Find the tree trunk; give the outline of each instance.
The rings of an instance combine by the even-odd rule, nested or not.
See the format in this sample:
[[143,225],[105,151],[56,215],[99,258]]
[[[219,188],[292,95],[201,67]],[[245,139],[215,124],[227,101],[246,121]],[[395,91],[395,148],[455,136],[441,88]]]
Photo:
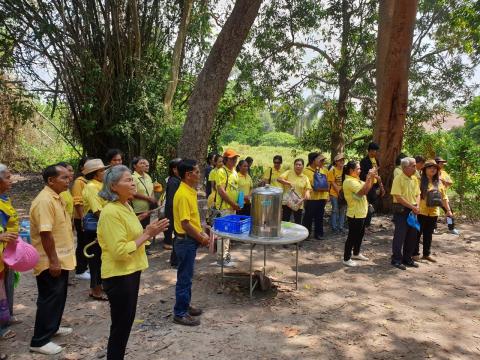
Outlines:
[[393,178],[393,170],[395,166],[395,159],[401,150],[408,102],[408,77],[415,20],[419,0],[401,0],[395,1],[381,0],[379,11],[380,17],[379,22],[377,46],[377,111],[374,132],[374,139],[380,146],[379,158],[380,166],[380,174],[383,180],[387,194],[379,206],[381,211],[388,211],[391,206],[391,198],[389,194]]
[[172,122],[172,104],[179,79],[179,75],[182,62],[182,56],[187,34],[188,27],[190,22],[190,16],[194,0],[185,0],[183,5],[181,19],[177,36],[173,51],[171,71],[169,83],[168,83],[164,99],[164,104],[165,118],[168,122]]
[[237,0],[231,14],[219,34],[212,48],[204,66],[198,77],[196,84],[189,102],[189,108],[178,148],[178,155],[183,158],[190,158],[199,160],[202,165],[207,151],[207,150],[215,115],[220,100],[225,90],[229,75],[251,27],[258,13],[262,0]]

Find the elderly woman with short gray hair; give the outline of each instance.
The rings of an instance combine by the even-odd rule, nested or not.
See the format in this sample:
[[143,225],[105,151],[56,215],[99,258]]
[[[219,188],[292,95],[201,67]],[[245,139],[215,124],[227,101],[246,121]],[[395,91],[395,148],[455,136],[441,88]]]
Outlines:
[[149,266],[145,250],[145,243],[150,239],[168,228],[169,220],[165,219],[154,221],[144,230],[129,202],[135,196],[136,188],[131,172],[126,166],[118,165],[111,168],[105,173],[103,187],[99,195],[107,202],[100,215],[97,231],[98,241],[102,250],[102,258],[101,275],[104,290],[108,297],[111,309],[111,324],[107,352],[107,360],[116,360],[123,359],[131,329],[135,316],[138,296],[141,272]]

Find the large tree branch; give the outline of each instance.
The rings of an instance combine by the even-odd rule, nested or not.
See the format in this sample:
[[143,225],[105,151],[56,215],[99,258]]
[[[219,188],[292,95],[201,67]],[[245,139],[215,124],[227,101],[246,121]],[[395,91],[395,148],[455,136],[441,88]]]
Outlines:
[[305,43],[299,42],[292,42],[288,44],[290,45],[290,47],[308,48],[316,52],[322,56],[327,62],[327,63],[335,69],[336,69],[338,65],[336,61],[324,50],[320,48],[317,46]]

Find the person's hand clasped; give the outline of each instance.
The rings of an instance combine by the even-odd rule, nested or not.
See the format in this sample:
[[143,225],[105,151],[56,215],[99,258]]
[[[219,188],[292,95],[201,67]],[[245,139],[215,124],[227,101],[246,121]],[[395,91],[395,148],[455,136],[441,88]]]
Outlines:
[[414,214],[418,215],[419,213],[419,207],[417,206],[413,206],[412,210],[414,213]]
[[10,233],[6,232],[8,233],[1,233],[0,236],[0,241],[3,242],[10,243],[14,242],[18,238],[18,234],[14,233]]
[[157,220],[148,225],[145,230],[145,233],[150,236],[153,237],[160,233],[161,232],[163,232],[168,229],[169,224],[169,220],[166,218],[158,220]]
[[57,260],[58,261],[50,262],[49,267],[49,272],[52,277],[59,277],[61,273],[61,267],[59,261]]
[[210,242],[210,236],[205,233],[201,233],[200,236],[201,234],[202,241],[199,243],[203,246],[208,247]]

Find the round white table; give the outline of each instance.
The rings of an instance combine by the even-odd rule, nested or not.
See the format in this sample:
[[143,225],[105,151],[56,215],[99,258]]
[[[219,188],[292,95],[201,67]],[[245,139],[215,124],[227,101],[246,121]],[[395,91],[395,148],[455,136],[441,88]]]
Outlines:
[[[295,289],[298,289],[298,255],[299,243],[309,237],[308,231],[304,226],[288,222],[282,222],[281,233],[279,237],[259,237],[248,234],[250,233],[234,234],[221,232],[213,229],[214,234],[218,236],[222,242],[221,250],[223,259],[223,243],[225,238],[235,241],[245,243],[250,245],[249,271],[250,283],[250,298],[253,294],[253,291],[259,282],[253,279],[253,250],[256,245],[263,245],[264,251],[264,263],[263,270],[264,276],[266,269],[266,246],[277,246],[295,244],[296,249],[295,264],[295,282],[279,281],[274,282],[282,283],[295,284]],[[223,261],[221,263],[221,275],[222,285],[225,278],[238,278],[238,275],[234,276],[230,275],[224,273]]]

